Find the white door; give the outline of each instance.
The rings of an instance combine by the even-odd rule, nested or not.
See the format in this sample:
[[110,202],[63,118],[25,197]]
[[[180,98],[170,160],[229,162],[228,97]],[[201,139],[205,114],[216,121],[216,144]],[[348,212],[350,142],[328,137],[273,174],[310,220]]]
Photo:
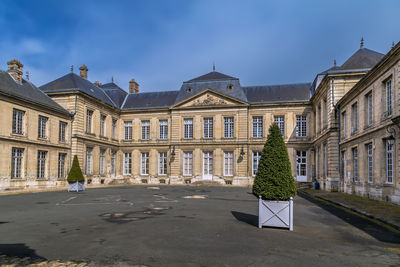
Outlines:
[[307,182],[307,152],[305,151],[296,151],[296,180],[300,182]]
[[212,180],[213,172],[213,152],[203,152],[203,180]]

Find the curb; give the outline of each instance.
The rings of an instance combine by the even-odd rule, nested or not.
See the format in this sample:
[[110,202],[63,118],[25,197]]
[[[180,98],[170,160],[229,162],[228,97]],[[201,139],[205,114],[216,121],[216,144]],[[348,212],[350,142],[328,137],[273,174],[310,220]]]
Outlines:
[[382,218],[378,217],[375,216],[367,212],[354,208],[342,203],[331,200],[321,196],[317,196],[306,192],[301,190],[299,190],[300,193],[314,198],[320,199],[329,203],[337,205],[350,210],[356,213],[360,214],[369,218],[372,219],[376,220],[393,228],[397,230],[398,231],[400,231],[400,225],[390,222]]

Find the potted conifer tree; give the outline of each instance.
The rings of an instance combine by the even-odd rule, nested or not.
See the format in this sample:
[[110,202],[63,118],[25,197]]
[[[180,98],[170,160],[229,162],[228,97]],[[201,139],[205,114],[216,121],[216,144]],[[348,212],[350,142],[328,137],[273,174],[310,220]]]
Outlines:
[[68,191],[76,191],[76,192],[85,190],[84,189],[84,177],[80,168],[78,159],[77,155],[75,155],[73,161],[72,166],[69,173],[67,177],[68,185]]
[[263,226],[267,226],[288,228],[293,231],[293,198],[296,194],[296,189],[294,179],[291,172],[291,167],[286,146],[283,140],[281,132],[279,128],[276,124],[272,124],[269,130],[267,140],[264,146],[258,167],[258,171],[254,181],[252,190],[253,194],[259,198],[259,229]]

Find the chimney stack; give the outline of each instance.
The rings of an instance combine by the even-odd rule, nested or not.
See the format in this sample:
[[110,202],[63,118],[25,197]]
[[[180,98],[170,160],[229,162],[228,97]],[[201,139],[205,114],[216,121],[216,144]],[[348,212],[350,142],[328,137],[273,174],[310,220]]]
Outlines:
[[80,76],[85,79],[87,79],[87,75],[88,69],[85,65],[84,63],[79,69],[80,71]]
[[129,83],[129,93],[131,94],[136,93],[134,94],[139,93],[139,84],[136,82],[134,78],[133,77]]
[[14,79],[15,80],[21,83],[22,81],[22,77],[23,73],[22,68],[23,70],[23,64],[18,61],[19,60],[14,59],[7,62],[8,66],[8,71],[9,73]]
[[99,87],[103,84],[98,81],[95,81],[94,84]]

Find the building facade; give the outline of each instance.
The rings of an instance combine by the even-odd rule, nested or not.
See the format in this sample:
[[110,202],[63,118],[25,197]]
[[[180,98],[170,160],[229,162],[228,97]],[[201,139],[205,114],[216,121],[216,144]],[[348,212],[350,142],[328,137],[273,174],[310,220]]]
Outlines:
[[[139,92],[139,86],[133,78],[129,83],[129,94],[113,82],[105,84],[88,81],[88,68],[83,64],[78,75],[72,72],[40,87],[63,111],[66,117],[71,116],[71,120],[66,119],[68,131],[68,142],[63,144],[55,140],[51,147],[57,151],[64,149],[68,156],[77,155],[88,184],[184,184],[207,180],[215,181],[221,184],[244,186],[252,184],[270,124],[276,123],[280,128],[289,153],[294,178],[299,182],[318,181],[324,190],[337,190],[400,203],[399,166],[400,65],[398,44],[386,55],[364,48],[362,42],[360,48],[339,67],[335,63],[333,67],[317,75],[313,83],[291,84],[268,86],[242,86],[239,79],[214,71],[182,83],[180,90],[159,92]],[[8,144],[8,150],[1,156],[8,160],[1,163],[2,179],[23,186],[25,181],[10,175],[13,145]],[[17,106],[10,105],[7,115],[2,115],[2,121],[12,124],[11,113]],[[61,120],[62,114],[53,111],[45,115],[53,121]],[[32,143],[33,147],[39,148],[40,144]],[[49,181],[56,176],[49,174]],[[52,186],[60,185],[48,183]]]

